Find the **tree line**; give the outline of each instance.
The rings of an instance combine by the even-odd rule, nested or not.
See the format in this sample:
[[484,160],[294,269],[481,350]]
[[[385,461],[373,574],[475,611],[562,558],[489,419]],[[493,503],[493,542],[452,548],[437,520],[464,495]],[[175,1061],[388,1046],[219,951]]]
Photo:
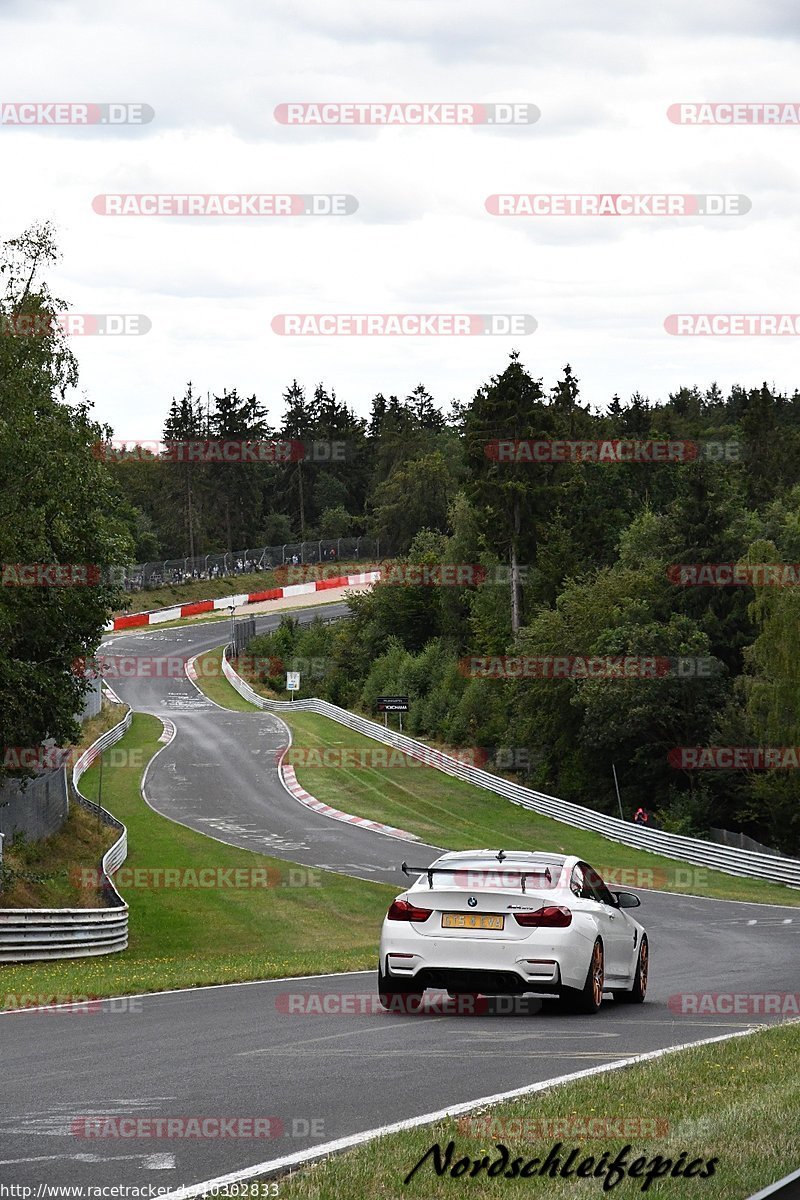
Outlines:
[[[270,428],[262,400],[230,390],[204,400],[190,387],[167,406],[164,440],[264,438],[346,443],[345,460],[241,464],[98,460],[95,447],[115,434],[65,397],[78,380],[75,360],[56,326],[44,337],[0,336],[0,555],[2,562],[85,562],[106,568],[151,558],[363,533],[390,539],[401,559],[416,565],[477,564],[483,572],[456,586],[385,583],[352,600],[354,619],[340,626],[284,627],[250,647],[255,656],[324,660],[315,693],[371,713],[379,693],[408,693],[410,732],[455,745],[519,752],[519,774],[527,782],[602,811],[616,811],[613,765],[628,813],[646,796],[665,827],[689,833],[723,825],[795,854],[800,843],[799,770],[695,770],[675,764],[676,747],[800,745],[797,690],[800,595],[797,586],[683,586],[675,582],[675,564],[800,562],[800,395],[770,387],[680,387],[663,402],[614,396],[603,412],[585,405],[571,365],[548,386],[513,352],[494,377],[443,413],[422,383],[406,398],[378,395],[363,419],[322,383],[309,394],[295,380],[285,390],[279,426]],[[70,740],[83,685],[73,663],[94,653],[116,593],[105,577],[100,587],[0,588],[0,740],[4,747]],[[475,673],[465,662],[506,656],[534,660],[578,655],[703,662],[702,674],[659,673],[655,678],[506,678]],[[65,309],[42,278],[57,256],[52,231],[43,226],[7,244],[0,263],[4,286],[0,317],[56,315]],[[619,441],[695,443],[701,451],[684,461],[537,460],[498,452],[496,444]],[[718,446],[737,448],[733,457],[711,453]]]
[[425,525],[445,531],[448,507],[458,483],[457,426],[443,416],[422,383],[406,397],[375,395],[368,420],[360,417],[322,382],[309,392],[294,379],[282,394],[282,417],[274,428],[257,396],[240,396],[235,387],[203,398],[189,382],[182,398],[172,400],[161,430],[165,445],[249,442],[274,447],[276,461],[233,462],[188,460],[188,453],[170,455],[170,451],[124,454],[107,465],[128,507],[128,523],[138,562],[198,556],[250,547],[368,535],[406,551],[417,529]]

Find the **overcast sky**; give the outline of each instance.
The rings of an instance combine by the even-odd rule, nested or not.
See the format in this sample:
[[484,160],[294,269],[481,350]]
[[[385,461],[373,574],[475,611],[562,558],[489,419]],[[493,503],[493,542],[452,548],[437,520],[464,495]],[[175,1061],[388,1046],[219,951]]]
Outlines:
[[[515,345],[532,373],[551,385],[567,360],[579,378],[584,401],[603,408],[615,391],[626,398],[637,389],[657,400],[683,384],[799,384],[797,337],[674,337],[662,325],[669,313],[800,312],[797,245],[800,126],[681,126],[668,121],[666,109],[679,101],[800,101],[798,43],[800,12],[794,0],[674,0],[670,3],[519,0],[306,0],[109,4],[104,0],[0,0],[1,101],[141,102],[156,110],[152,123],[138,127],[0,127],[4,170],[0,237],[13,237],[34,220],[54,220],[64,256],[51,287],[78,313],[143,313],[153,322],[145,337],[75,337],[83,392],[120,438],[157,438],[170,400],[191,378],[197,390],[255,392],[277,420],[281,393],[294,376],[311,389],[322,379],[363,415],[375,391],[405,395],[422,380],[440,404],[469,396],[503,366]],[[278,124],[273,109],[291,101],[398,101],[527,102],[542,110],[536,124],[496,127],[303,127]],[[494,217],[485,212],[485,197],[497,193],[729,193],[749,196],[752,211],[737,217]],[[358,212],[344,217],[105,217],[91,208],[96,194],[117,193],[344,193],[358,197]],[[273,315],[295,313],[532,313],[539,328],[522,337],[282,337],[271,331]]]

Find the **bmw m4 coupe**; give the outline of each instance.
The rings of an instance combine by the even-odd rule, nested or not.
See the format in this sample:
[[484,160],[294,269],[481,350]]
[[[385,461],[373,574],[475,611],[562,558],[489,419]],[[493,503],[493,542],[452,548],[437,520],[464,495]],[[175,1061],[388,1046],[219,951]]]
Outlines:
[[610,891],[597,872],[578,857],[532,852],[482,850],[445,853],[428,867],[401,867],[415,881],[392,902],[382,928],[378,982],[381,1003],[388,1009],[428,988],[443,989],[453,995],[534,995],[558,1000],[564,1010],[589,1014],[598,1012],[605,991],[621,1002],[642,1003],[646,996],[650,948],[645,930],[629,913],[641,902],[632,892]]

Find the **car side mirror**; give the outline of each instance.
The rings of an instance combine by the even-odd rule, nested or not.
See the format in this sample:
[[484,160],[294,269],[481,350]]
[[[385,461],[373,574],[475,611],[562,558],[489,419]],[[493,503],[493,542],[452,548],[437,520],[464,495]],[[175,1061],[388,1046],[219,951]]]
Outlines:
[[634,893],[622,891],[612,893],[615,898],[619,908],[632,908],[640,906],[641,902],[639,897]]

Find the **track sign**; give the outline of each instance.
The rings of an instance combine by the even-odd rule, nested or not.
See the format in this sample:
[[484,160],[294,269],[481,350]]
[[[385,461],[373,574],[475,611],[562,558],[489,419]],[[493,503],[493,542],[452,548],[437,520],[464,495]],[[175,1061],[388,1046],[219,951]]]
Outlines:
[[380,696],[376,698],[377,712],[407,712],[409,709],[409,700],[408,696]]
[[286,672],[286,691],[296,691],[300,689],[300,672]]

